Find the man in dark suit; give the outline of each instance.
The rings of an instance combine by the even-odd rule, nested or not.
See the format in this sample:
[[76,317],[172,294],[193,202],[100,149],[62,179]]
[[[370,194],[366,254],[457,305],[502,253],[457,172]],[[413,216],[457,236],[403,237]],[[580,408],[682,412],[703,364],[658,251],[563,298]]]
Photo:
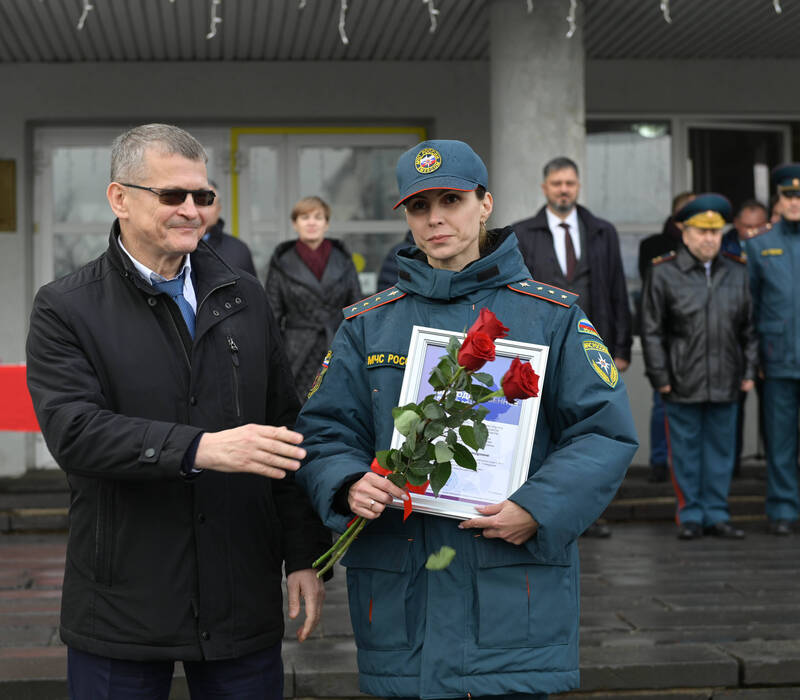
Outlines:
[[548,203],[533,217],[513,224],[526,265],[535,279],[579,294],[579,303],[605,342],[619,371],[625,371],[629,365],[631,348],[631,317],[617,231],[611,223],[596,217],[587,209],[577,204],[580,186],[577,164],[565,157],[558,157],[545,164],[542,190]]
[[245,243],[238,238],[224,232],[224,220],[220,218],[221,206],[217,185],[213,180],[209,180],[210,189],[216,194],[214,203],[209,208],[209,220],[205,234],[203,238],[223,259],[231,265],[257,277],[250,249]]
[[[548,162],[543,169],[542,191],[547,202],[534,217],[513,224],[525,262],[533,277],[541,282],[565,289],[579,295],[578,303],[605,342],[617,368],[621,372],[628,368],[631,356],[631,317],[617,231],[611,223],[596,217],[585,208],[577,204],[580,188],[578,168],[575,162],[565,157],[557,157]],[[585,532],[588,536],[609,537],[610,531],[605,523],[597,522]]]

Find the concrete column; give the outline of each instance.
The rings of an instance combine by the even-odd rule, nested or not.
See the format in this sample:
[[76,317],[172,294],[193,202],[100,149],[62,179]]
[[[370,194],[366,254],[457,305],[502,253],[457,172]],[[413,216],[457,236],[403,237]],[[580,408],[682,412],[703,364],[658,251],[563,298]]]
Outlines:
[[584,58],[581,23],[583,19],[582,4],[578,3],[577,31],[567,40],[569,0],[533,0],[533,11],[529,14],[524,0],[492,0],[489,4],[490,20],[490,86],[491,138],[490,187],[495,199],[495,212],[490,219],[493,227],[503,226],[533,215],[544,202],[540,187],[543,165],[553,157],[564,155],[576,161],[581,171],[585,161],[585,113]]

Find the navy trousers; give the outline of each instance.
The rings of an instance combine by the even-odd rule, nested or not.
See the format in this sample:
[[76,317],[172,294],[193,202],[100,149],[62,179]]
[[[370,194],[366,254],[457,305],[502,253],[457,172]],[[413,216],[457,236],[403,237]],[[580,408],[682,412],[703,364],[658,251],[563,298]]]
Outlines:
[[[90,654],[70,648],[68,652],[68,684],[70,700],[168,700],[174,667],[174,661],[143,662],[112,659]],[[272,648],[234,659],[214,661],[184,661],[183,665],[192,700],[283,700],[283,669],[280,642]]]
[[798,432],[798,408],[800,404],[800,380],[766,378],[764,382],[764,421],[767,462],[767,488],[766,515],[771,520],[797,521],[800,508],[800,499],[798,495],[797,460]]
[[650,465],[666,465],[668,460],[665,421],[665,416],[664,403],[660,393],[656,389],[653,392],[653,402],[651,411],[650,432]]
[[684,404],[667,401],[665,405],[668,422],[668,435],[673,481],[678,501],[677,522],[681,524],[692,522],[705,526],[729,521],[728,496],[732,474],[736,440],[737,402]]

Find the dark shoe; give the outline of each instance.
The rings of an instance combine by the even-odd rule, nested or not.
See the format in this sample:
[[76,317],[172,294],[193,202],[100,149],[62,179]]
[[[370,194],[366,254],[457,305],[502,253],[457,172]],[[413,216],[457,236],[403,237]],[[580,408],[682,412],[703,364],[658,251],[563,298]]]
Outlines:
[[786,520],[769,520],[767,528],[768,533],[778,536],[788,536],[793,534],[791,523]]
[[703,533],[701,525],[696,522],[687,522],[680,525],[677,537],[683,540],[687,540],[698,539],[702,537]]
[[703,534],[723,538],[734,539],[742,539],[746,536],[743,530],[734,527],[728,522],[722,521],[703,528]]
[[665,482],[669,479],[667,465],[663,464],[654,464],[651,468],[651,472],[648,478],[648,482],[653,483],[660,483]]
[[583,537],[606,538],[611,537],[611,531],[608,525],[599,521],[595,521],[582,535]]

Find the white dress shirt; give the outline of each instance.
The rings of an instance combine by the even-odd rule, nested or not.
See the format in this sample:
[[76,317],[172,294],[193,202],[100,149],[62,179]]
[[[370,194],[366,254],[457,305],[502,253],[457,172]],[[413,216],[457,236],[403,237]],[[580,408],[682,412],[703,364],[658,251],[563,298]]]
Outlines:
[[[196,315],[197,307],[197,301],[195,292],[191,278],[191,263],[189,255],[185,255],[183,264],[176,277],[180,276],[185,270],[183,296],[190,305]],[[120,247],[129,258],[137,271],[144,280],[152,286],[153,281],[170,281],[147,267],[132,256],[124,246],[121,237],[118,239]]]
[[559,224],[564,223],[569,224],[569,230],[577,262],[581,257],[581,248],[579,224],[577,214],[577,210],[574,206],[568,217],[562,219],[552,212],[549,207],[545,208],[549,228],[552,234],[554,247],[557,259],[562,270],[565,275],[567,274],[566,250],[564,240],[564,228]]

